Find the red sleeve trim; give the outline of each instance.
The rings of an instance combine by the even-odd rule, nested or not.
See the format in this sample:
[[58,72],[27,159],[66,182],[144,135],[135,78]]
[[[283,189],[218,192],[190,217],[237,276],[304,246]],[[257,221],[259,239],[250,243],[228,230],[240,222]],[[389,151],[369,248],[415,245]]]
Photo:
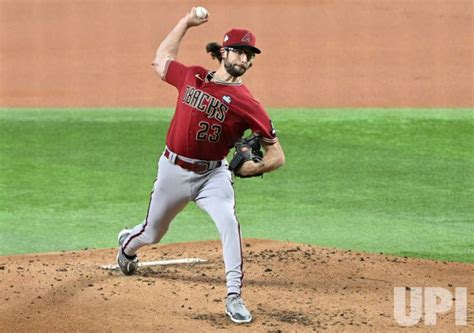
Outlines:
[[262,141],[266,143],[267,144],[272,145],[279,141],[278,137],[272,138],[274,139],[270,139],[263,137],[262,136]]

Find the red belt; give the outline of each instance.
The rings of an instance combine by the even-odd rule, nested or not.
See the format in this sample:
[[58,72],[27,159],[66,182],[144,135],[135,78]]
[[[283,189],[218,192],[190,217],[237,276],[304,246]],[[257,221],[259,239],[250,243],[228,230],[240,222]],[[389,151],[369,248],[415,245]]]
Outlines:
[[[211,161],[203,161],[189,162],[182,160],[177,154],[174,163],[175,164],[187,170],[192,171],[198,173],[203,173],[215,168],[220,167],[222,163],[221,161],[217,161],[213,167],[211,167]],[[164,156],[172,162],[169,158],[170,154],[171,154],[169,150],[165,148]]]

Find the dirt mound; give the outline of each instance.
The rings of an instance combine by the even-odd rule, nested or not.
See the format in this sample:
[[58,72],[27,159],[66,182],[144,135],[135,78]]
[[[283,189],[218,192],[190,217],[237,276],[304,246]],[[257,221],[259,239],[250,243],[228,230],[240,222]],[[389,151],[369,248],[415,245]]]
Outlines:
[[[148,331],[171,332],[206,332],[220,330],[263,332],[289,332],[357,330],[362,331],[402,330],[393,317],[393,286],[434,286],[452,290],[457,286],[468,287],[468,305],[473,303],[474,284],[472,280],[474,265],[469,264],[438,262],[337,250],[298,244],[259,240],[245,240],[245,275],[244,298],[255,319],[251,324],[240,326],[233,324],[224,314],[225,280],[219,241],[172,244],[144,248],[140,255],[141,262],[175,258],[203,258],[207,263],[186,265],[143,267],[136,276],[123,276],[120,272],[103,270],[98,266],[114,263],[116,250],[110,249],[0,257],[0,327],[2,331]],[[442,331],[473,330],[472,309],[470,308],[468,326],[454,326],[454,310],[438,316],[436,329]],[[433,326],[424,326],[422,321],[414,330],[433,330]]]

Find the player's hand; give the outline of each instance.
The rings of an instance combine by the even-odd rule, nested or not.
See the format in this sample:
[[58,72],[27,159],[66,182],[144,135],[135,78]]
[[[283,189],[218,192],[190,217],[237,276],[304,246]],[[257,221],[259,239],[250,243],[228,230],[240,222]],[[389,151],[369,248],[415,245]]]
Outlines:
[[185,18],[187,26],[190,27],[198,26],[205,23],[209,20],[209,12],[205,18],[201,18],[197,17],[196,12],[196,7],[193,7],[190,12],[186,14]]

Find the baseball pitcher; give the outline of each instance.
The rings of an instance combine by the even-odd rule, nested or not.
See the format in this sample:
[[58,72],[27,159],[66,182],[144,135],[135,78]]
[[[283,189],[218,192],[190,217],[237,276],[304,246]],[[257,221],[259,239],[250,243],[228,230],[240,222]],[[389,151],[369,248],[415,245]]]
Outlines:
[[[235,211],[235,201],[232,174],[244,177],[259,175],[276,169],[284,163],[284,154],[268,114],[243,83],[242,77],[255,61],[255,55],[262,53],[256,46],[256,39],[253,33],[244,29],[232,29],[224,34],[222,46],[216,43],[208,43],[208,52],[219,61],[219,67],[214,71],[198,66],[188,66],[176,60],[180,44],[188,29],[208,22],[209,16],[201,17],[193,7],[177,24],[159,46],[152,65],[158,77],[178,90],[178,97],[174,114],[166,138],[166,145],[158,163],[158,171],[145,220],[134,228],[122,230],[119,234],[118,264],[125,275],[135,274],[138,266],[137,251],[143,246],[159,242],[167,231],[172,219],[191,201],[196,202],[198,206],[208,213],[216,225],[221,237],[227,285],[226,312],[232,321],[239,323],[251,322],[252,318],[241,297],[243,274],[242,241],[240,227]],[[233,146],[237,147],[231,170],[225,158]],[[242,136],[248,128],[254,133],[251,139],[242,141]],[[265,154],[259,154],[260,144]]]

